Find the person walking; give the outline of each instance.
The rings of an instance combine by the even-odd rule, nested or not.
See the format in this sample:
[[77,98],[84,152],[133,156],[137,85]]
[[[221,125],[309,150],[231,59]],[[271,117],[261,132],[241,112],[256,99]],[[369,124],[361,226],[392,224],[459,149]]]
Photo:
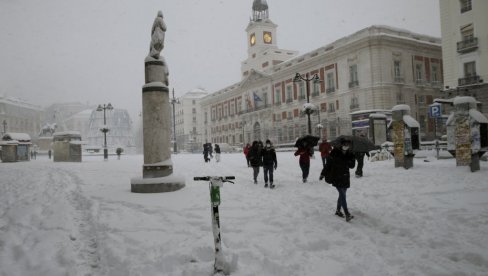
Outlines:
[[369,159],[370,155],[368,152],[355,152],[354,155],[357,162],[356,170],[355,172],[355,176],[358,177],[358,178],[363,176],[364,157],[365,155],[368,156]]
[[249,168],[250,166],[250,161],[248,156],[250,148],[251,148],[251,146],[248,142],[244,148],[243,147],[243,152],[246,158],[247,164]]
[[[346,139],[342,139],[339,147],[334,147],[326,161],[326,166],[331,166],[330,171],[332,180],[332,184],[337,190],[339,194],[337,202],[337,208],[335,214],[340,217],[345,217],[346,221],[350,221],[354,216],[350,214],[347,204],[346,195],[347,189],[350,188],[350,174],[349,169],[354,168],[355,164],[355,159],[353,154],[350,149],[351,145],[351,141]],[[345,211],[342,213],[341,209]]]
[[325,167],[326,161],[326,157],[329,156],[331,149],[332,151],[332,146],[327,142],[326,138],[323,138],[322,143],[319,144],[319,152],[320,150],[323,166],[324,167]]
[[310,158],[313,154],[313,152],[312,148],[305,143],[293,154],[296,156],[300,156],[299,159],[299,165],[302,171],[302,180],[304,184],[305,182],[306,184],[309,173],[310,167]]
[[209,162],[210,161],[209,156],[209,154],[208,143],[204,143],[206,144],[203,144],[203,154],[205,163]]
[[267,188],[268,186],[268,179],[269,181],[269,187],[272,189],[276,187],[273,183],[273,171],[277,169],[277,162],[276,153],[274,148],[270,140],[268,140],[270,139],[266,140],[264,149],[262,151],[262,160],[263,166],[264,180],[265,184],[264,187]]
[[253,176],[254,184],[258,184],[257,179],[259,172],[259,167],[262,166],[262,152],[261,154],[262,149],[258,141],[253,141],[253,142],[248,154],[249,156],[250,164],[253,169]]
[[214,151],[215,149],[215,156],[216,162],[220,162],[220,156],[221,152],[220,147],[218,144],[215,144]]

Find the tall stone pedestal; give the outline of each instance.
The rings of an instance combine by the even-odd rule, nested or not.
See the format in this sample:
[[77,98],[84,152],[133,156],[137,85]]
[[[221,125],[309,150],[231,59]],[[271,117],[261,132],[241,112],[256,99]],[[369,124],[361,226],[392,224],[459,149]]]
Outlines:
[[135,178],[131,179],[131,191],[137,193],[150,193],[169,192],[179,190],[185,186],[185,182],[184,178],[173,175],[173,164],[171,160],[170,145],[170,111],[168,81],[168,73],[167,66],[163,57],[156,57],[148,56],[145,60],[145,84],[142,89],[143,119],[143,136],[144,162],[142,174],[143,178]]

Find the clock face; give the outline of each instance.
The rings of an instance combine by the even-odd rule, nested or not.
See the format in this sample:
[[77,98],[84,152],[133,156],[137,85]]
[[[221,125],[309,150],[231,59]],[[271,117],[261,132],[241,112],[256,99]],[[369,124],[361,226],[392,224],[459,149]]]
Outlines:
[[250,42],[251,46],[255,45],[256,42],[256,38],[255,34],[252,34],[250,37]]
[[263,39],[266,44],[271,44],[272,42],[272,37],[271,32],[264,32],[263,35]]

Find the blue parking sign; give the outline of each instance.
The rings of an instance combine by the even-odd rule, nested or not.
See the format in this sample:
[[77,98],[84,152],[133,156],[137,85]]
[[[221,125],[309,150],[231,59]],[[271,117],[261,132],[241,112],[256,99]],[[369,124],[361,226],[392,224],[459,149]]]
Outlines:
[[429,106],[429,114],[431,118],[437,118],[441,117],[442,114],[441,109],[441,104],[433,104]]

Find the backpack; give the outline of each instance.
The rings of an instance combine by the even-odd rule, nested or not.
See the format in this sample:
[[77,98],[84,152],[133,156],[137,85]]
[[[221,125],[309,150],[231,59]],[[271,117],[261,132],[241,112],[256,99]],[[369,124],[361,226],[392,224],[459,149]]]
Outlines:
[[331,184],[333,183],[333,177],[332,166],[331,161],[332,163],[332,158],[328,157],[324,168],[323,169],[321,173],[321,177],[323,177],[326,183]]

